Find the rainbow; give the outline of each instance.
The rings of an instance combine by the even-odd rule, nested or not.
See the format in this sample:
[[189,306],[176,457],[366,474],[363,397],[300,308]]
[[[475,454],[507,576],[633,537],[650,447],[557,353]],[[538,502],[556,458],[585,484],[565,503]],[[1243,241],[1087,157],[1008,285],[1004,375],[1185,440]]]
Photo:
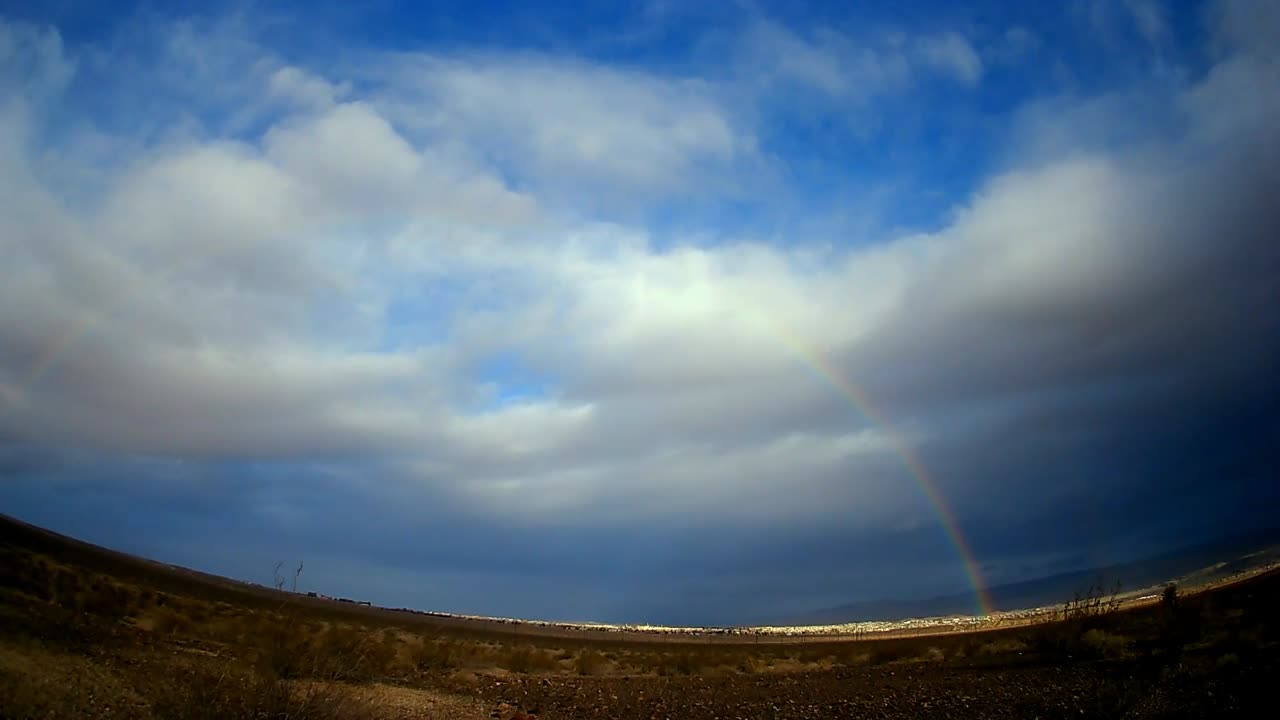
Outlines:
[[[90,327],[93,319],[89,313],[83,313],[41,353],[35,357],[24,375],[20,376],[16,390],[20,396],[40,379],[60,358]],[[16,405],[0,403],[0,418],[15,410]]]
[[[974,593],[977,611],[981,615],[990,615],[994,609],[979,566],[969,543],[961,531],[954,514],[950,509],[936,482],[920,459],[901,437],[892,432],[887,432],[887,437],[895,452],[934,510],[963,564]],[[784,330],[779,326],[771,324],[773,333],[819,376],[834,387],[873,425],[887,431],[892,427],[862,389],[842,375],[820,351],[803,341],[793,333]],[[88,330],[93,317],[85,312],[30,366],[24,386],[31,386]]]
[[969,543],[961,531],[955,516],[949,507],[936,482],[921,460],[900,436],[890,431],[891,426],[862,389],[842,375],[822,353],[789,332],[781,331],[776,326],[774,330],[784,343],[818,375],[833,386],[873,425],[885,431],[890,444],[931,505],[963,564],[974,594],[978,615],[990,615],[995,611],[979,566]]
[[88,312],[81,314],[68,328],[64,333],[56,338],[49,346],[31,365],[23,382],[23,387],[28,387],[37,382],[84,333],[88,330],[94,317]]

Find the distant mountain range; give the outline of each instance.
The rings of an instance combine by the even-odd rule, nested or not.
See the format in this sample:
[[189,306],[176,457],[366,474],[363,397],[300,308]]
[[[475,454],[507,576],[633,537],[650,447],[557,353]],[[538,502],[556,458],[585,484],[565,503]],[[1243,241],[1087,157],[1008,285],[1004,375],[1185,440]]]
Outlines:
[[[1109,594],[1118,582],[1122,594],[1162,586],[1172,581],[1184,585],[1202,585],[1232,574],[1271,562],[1280,562],[1280,527],[1272,530],[1227,538],[1174,551],[1138,561],[1076,571],[991,587],[988,593],[996,610],[1014,610],[1048,606],[1063,603],[1100,585]],[[975,610],[973,593],[958,593],[921,600],[873,600],[832,607],[785,618],[773,618],[768,624],[782,625],[827,624],[969,614]]]

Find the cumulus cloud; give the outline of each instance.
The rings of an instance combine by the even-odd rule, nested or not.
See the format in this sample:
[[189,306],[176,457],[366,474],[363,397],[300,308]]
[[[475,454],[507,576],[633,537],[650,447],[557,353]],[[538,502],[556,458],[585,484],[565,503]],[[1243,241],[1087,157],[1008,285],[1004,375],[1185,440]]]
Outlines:
[[[1018,114],[1006,165],[961,196],[937,228],[864,244],[702,237],[669,227],[633,225],[571,198],[598,192],[657,204],[674,195],[720,198],[717,182],[779,150],[740,102],[744,89],[722,74],[674,76],[563,58],[486,53],[378,55],[353,72],[277,59],[253,42],[231,44],[254,122],[198,122],[201,131],[134,135],[115,127],[46,129],[43,120],[88,111],[67,88],[80,64],[52,30],[0,23],[0,77],[33,77],[0,90],[0,246],[12,279],[0,286],[0,464],[14,502],[39,513],[67,477],[113,497],[154,497],[204,521],[286,528],[281,536],[333,553],[335,567],[379,554],[389,574],[502,576],[510,552],[535,574],[562,571],[588,585],[613,571],[607,553],[636,570],[629,582],[678,578],[709,612],[727,588],[785,582],[770,552],[808,553],[803,578],[813,597],[831,598],[911,554],[944,555],[925,495],[901,458],[903,444],[919,454],[997,576],[1018,546],[1048,558],[1090,532],[1103,539],[1139,505],[1169,510],[1168,527],[1196,526],[1165,499],[1171,491],[1202,497],[1206,524],[1243,510],[1266,491],[1259,468],[1273,466],[1274,419],[1256,409],[1274,396],[1280,332],[1273,313],[1279,219],[1267,190],[1280,185],[1277,129],[1277,56],[1228,2],[1213,21],[1221,49],[1212,66],[1150,105],[1170,113],[1141,140],[1093,137],[1076,121],[1086,115],[1106,127],[1134,122],[1124,93],[1045,101],[1088,112]],[[894,48],[865,49],[827,31],[807,35],[766,23],[748,30],[744,44],[782,80],[853,98],[888,92],[926,68],[969,87],[981,83],[984,63],[961,34],[921,35]],[[441,543],[452,532],[477,540],[464,559],[416,548],[415,533]],[[660,535],[691,556],[689,575],[646,555]],[[327,524],[339,525],[366,555],[323,545]],[[624,599],[600,596],[574,611],[626,615]],[[691,576],[729,567],[722,588],[699,595]],[[1054,510],[1102,494],[1088,523]],[[860,557],[866,571],[821,575],[837,557]],[[511,543],[484,539],[494,523],[511,531]],[[954,578],[955,565],[937,564],[938,589]],[[673,612],[652,595],[629,607]],[[495,603],[474,608],[507,613],[538,612]],[[227,511],[195,510],[213,496]],[[871,558],[861,547],[900,547]]]
[[352,90],[350,83],[335,84],[295,66],[284,66],[270,71],[267,82],[267,93],[304,108],[327,109]]

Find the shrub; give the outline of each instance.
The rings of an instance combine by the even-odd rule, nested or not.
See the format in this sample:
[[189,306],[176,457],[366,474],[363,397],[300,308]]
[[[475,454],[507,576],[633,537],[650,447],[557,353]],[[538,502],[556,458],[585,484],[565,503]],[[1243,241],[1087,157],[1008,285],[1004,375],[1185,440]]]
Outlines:
[[876,665],[886,664],[902,660],[910,657],[911,653],[905,646],[893,643],[877,643],[871,650],[869,660],[871,664]]
[[334,626],[322,631],[319,627],[288,616],[273,616],[258,620],[258,626],[251,634],[257,645],[258,670],[266,677],[288,680],[306,678],[350,682],[364,682],[384,677],[391,671],[397,651],[395,638],[365,632],[346,626]]
[[851,666],[858,666],[870,664],[873,659],[871,653],[861,648],[853,648],[842,653],[839,659],[842,665]]
[[1092,644],[1084,639],[1093,630],[1102,631],[1109,627],[1120,605],[1119,584],[1114,586],[1109,596],[1101,585],[1097,583],[1083,593],[1079,593],[1070,601],[1064,604],[1057,621],[1047,624],[1031,635],[1032,646],[1038,655],[1047,660],[1058,661],[1095,657],[1099,656],[1098,634]]
[[982,645],[978,647],[974,654],[981,657],[987,657],[1000,655],[1019,654],[1026,651],[1028,647],[1027,643],[1020,639],[1016,638],[1007,638],[990,642]]
[[498,659],[498,665],[515,673],[534,673],[538,671],[553,670],[557,662],[549,654],[522,643],[522,646],[512,647]]
[[690,675],[697,674],[704,666],[703,658],[692,652],[682,652],[672,655],[670,664],[671,669],[674,673],[682,675]]
[[1100,583],[1092,585],[1082,593],[1077,593],[1072,600],[1065,603],[1061,613],[1061,619],[1069,623],[1077,623],[1090,627],[1097,627],[1116,613],[1121,603],[1119,598],[1120,584],[1114,585],[1109,595]]
[[303,661],[307,676],[327,678],[353,682],[363,682],[381,678],[393,672],[397,655],[399,640],[389,633],[380,635],[345,626],[333,626],[315,638],[303,652],[309,653],[303,657]]
[[273,678],[258,674],[214,674],[207,671],[193,671],[152,688],[149,698],[153,717],[159,720],[258,720],[262,718],[287,718],[291,720],[365,720],[374,717],[369,709],[356,701],[342,685],[334,682],[320,682]]
[[1117,635],[1095,628],[1085,632],[1081,638],[1082,648],[1090,655],[1101,658],[1115,658],[1124,657],[1130,642],[1122,636]]
[[586,676],[602,674],[609,664],[609,660],[603,655],[597,651],[593,650],[584,650],[578,654],[574,661],[574,667],[576,672],[580,675]]
[[1198,639],[1202,631],[1202,617],[1196,605],[1188,606],[1180,602],[1177,586],[1171,582],[1164,590],[1161,597],[1159,639],[1159,647],[1168,658],[1175,659],[1180,656],[1185,645]]
[[452,669],[458,666],[458,660],[455,643],[448,640],[424,640],[422,645],[416,649],[413,660],[418,670]]
[[656,653],[633,653],[630,658],[630,666],[640,673],[653,673],[663,676],[670,674],[670,670],[667,666],[664,656]]
[[149,613],[147,618],[150,622],[153,632],[159,635],[171,635],[184,634],[190,631],[192,627],[191,621],[185,616],[170,608],[166,607],[156,609]]

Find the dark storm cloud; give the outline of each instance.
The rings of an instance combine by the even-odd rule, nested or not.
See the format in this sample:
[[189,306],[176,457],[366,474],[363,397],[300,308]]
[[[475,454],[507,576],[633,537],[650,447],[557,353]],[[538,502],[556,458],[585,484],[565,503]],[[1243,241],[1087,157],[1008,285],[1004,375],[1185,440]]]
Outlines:
[[[1108,94],[1039,98],[1012,119],[999,170],[961,197],[936,231],[826,248],[805,242],[717,241],[582,217],[563,198],[601,184],[643,203],[682,187],[696,200],[715,201],[726,172],[767,165],[741,96],[779,90],[751,86],[695,94],[684,80],[551,58],[374,56],[358,75],[383,84],[357,89],[334,71],[291,66],[246,39],[222,40],[238,73],[234,103],[265,129],[225,137],[220,122],[154,146],[133,137],[44,128],[76,67],[51,30],[0,25],[0,51],[47,70],[2,91],[0,246],[11,270],[0,287],[0,488],[6,512],[100,543],[265,583],[276,560],[305,560],[310,587],[391,604],[510,615],[671,622],[733,622],[884,596],[925,596],[963,590],[970,579],[921,482],[934,482],[992,581],[1113,561],[1271,522],[1280,464],[1280,296],[1280,94],[1280,33],[1268,4],[1215,3],[1203,39],[1213,62]],[[854,47],[835,37],[827,47],[767,26],[742,52],[795,49],[787,80],[838,99],[853,91],[837,60]],[[928,36],[911,45],[964,86],[981,84],[988,67],[959,36]],[[478,125],[531,77],[554,80],[556,95],[519,94],[515,112]],[[598,144],[572,147],[556,130],[557,103],[583,108],[574,131]],[[505,148],[520,172],[488,164],[486,152]],[[847,396],[837,383],[852,382],[884,417]],[[1163,32],[1150,15],[1138,31],[1159,46]],[[931,478],[915,478],[903,450],[919,455]],[[874,93],[906,92],[881,75]],[[519,374],[491,359],[516,356]],[[423,128],[425,101],[440,113]]]

